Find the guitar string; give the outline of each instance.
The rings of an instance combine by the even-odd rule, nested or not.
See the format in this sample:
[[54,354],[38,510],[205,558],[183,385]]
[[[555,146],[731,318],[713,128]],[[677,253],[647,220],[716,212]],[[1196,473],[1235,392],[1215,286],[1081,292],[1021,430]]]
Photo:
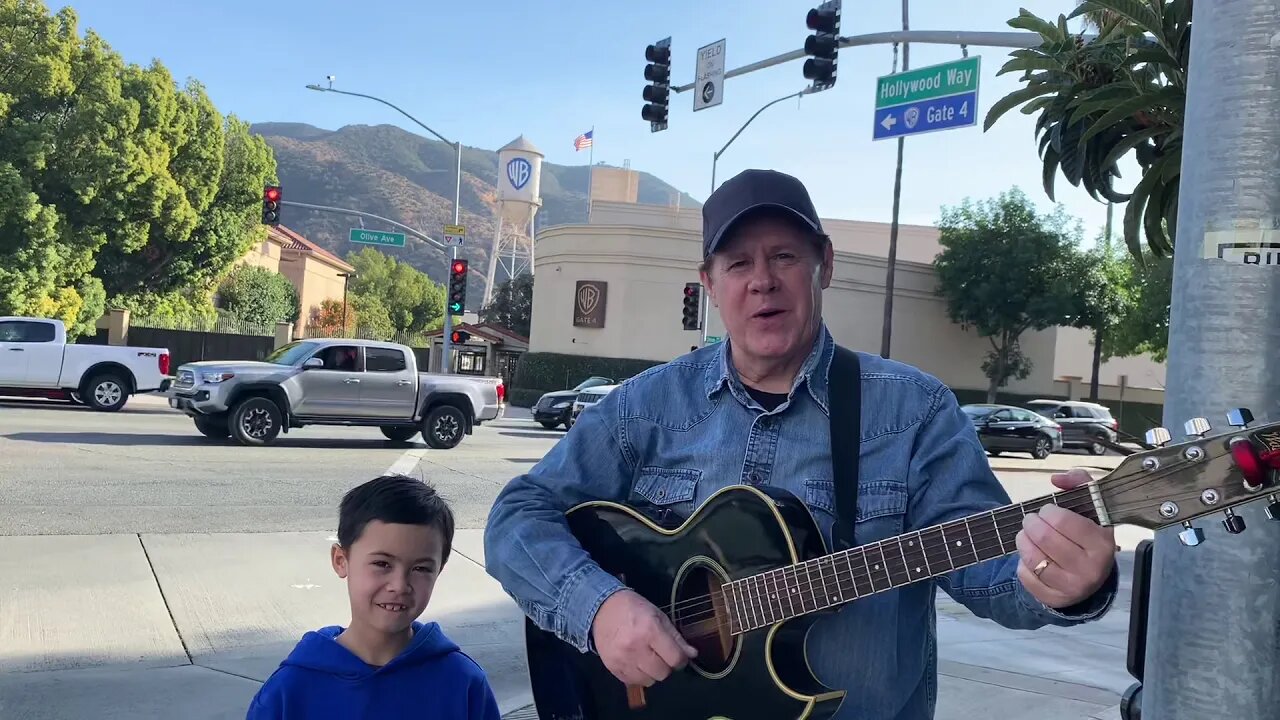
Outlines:
[[[1009,528],[999,528],[998,522],[1009,518],[995,516],[1019,512],[1023,515],[1030,514],[1026,507],[1036,500],[1002,506],[989,512],[947,522],[856,548],[852,548],[849,552],[877,550],[883,552],[885,544],[894,545],[898,538],[906,539],[913,534],[923,540],[924,533],[941,532],[963,526],[967,537],[971,537],[975,543],[1006,532]],[[1180,460],[1177,464],[1154,472],[1143,470],[1112,478],[1114,485],[1107,488],[1109,492],[1132,486],[1140,486],[1181,470],[1182,466],[1192,463]],[[1072,490],[1060,491],[1047,498],[1071,496],[1065,504],[1046,501],[1040,508],[1053,504],[1068,510],[1088,509],[1093,507],[1092,494],[1085,494],[1088,486],[1081,486]],[[980,530],[975,534],[968,524],[972,518],[988,516],[993,516],[993,528],[989,530]],[[709,596],[704,595],[665,606],[670,611],[698,604],[706,606]],[[1127,508],[1147,505],[1149,501],[1114,504],[1107,510],[1117,512]],[[834,553],[830,555],[795,564],[800,568],[841,553]],[[914,556],[919,553],[915,560],[926,559],[922,550],[904,548],[902,550]],[[1181,500],[1200,496],[1198,492],[1186,497],[1176,496],[1166,499]],[[748,578],[739,578],[736,582],[742,582]],[[776,570],[757,574],[764,575]]]
[[[890,539],[842,552],[850,568],[849,572],[837,570],[834,565],[834,556],[827,556],[797,564],[810,579],[806,581],[799,581],[798,570],[793,569],[792,573],[796,578],[797,584],[787,583],[787,589],[793,589],[797,592],[809,591],[811,597],[819,583],[813,582],[809,565],[815,565],[824,591],[824,595],[831,596],[831,581],[835,581],[835,589],[840,596],[844,596],[844,591],[840,584],[842,580],[847,579],[854,582],[855,595],[857,590],[856,584],[859,579],[868,580],[874,589],[876,580],[870,573],[870,564],[866,565],[869,572],[855,571],[849,559],[856,553],[866,560],[871,549],[876,549],[887,562],[879,563],[885,566],[883,571],[886,579],[890,581],[891,587],[898,587],[889,573],[888,556],[884,555],[884,543],[896,544],[901,555],[910,556],[902,567],[908,578],[910,578],[910,560],[923,561],[927,567],[931,567],[927,548],[923,543],[917,548],[913,547],[909,549],[901,544]],[[1000,528],[999,523],[1003,518],[997,517],[1002,513],[1007,514],[1019,509],[1025,515],[1028,502],[999,507],[990,513],[993,517],[993,529],[981,531],[975,536],[966,526],[966,531],[973,539],[973,546],[982,544],[978,541],[986,542],[993,536],[1000,536],[997,540],[1002,551],[1002,556],[1013,553],[1003,551],[1007,543],[1003,542],[1002,535],[1013,528]],[[1111,491],[1127,486],[1139,486],[1153,482],[1165,476],[1181,471],[1182,466],[1192,463],[1180,461],[1175,464],[1156,472],[1146,471],[1139,471],[1115,484]],[[675,613],[674,619],[686,621],[706,615],[705,609],[709,603],[713,601],[710,595],[704,595],[674,603],[669,609],[674,610],[678,609],[687,611]],[[945,530],[952,525],[967,525],[969,520],[958,520],[924,529],[915,533],[903,534],[899,539],[914,534],[922,540],[925,532],[939,532],[945,540]],[[1092,495],[1086,496],[1077,499],[1073,498],[1067,503],[1058,505],[1067,509],[1079,509],[1093,506]],[[767,576],[784,570],[784,567],[755,575],[760,588],[768,595]],[[1148,505],[1150,501],[1139,501],[1127,503],[1120,503],[1107,510],[1117,512],[1129,506],[1136,507]],[[1079,493],[1086,488],[1082,487],[1053,494],[1057,497]],[[1181,500],[1199,497],[1199,493],[1195,492],[1184,496],[1176,496],[1166,499]],[[752,597],[744,597],[762,617],[765,607],[756,607],[756,603],[752,603]],[[781,607],[780,598],[790,600],[787,595],[774,594],[772,599]],[[826,559],[830,572],[824,572],[819,562]],[[694,610],[694,606],[700,606],[705,611],[701,613],[687,612]],[[980,549],[986,551],[994,550],[997,546],[992,545]],[[935,552],[938,561],[942,561],[942,553]],[[975,560],[980,551],[972,550]],[[727,598],[722,589],[718,593],[723,598]],[[742,578],[734,582],[740,583],[749,578]],[[950,554],[947,553],[948,562],[951,562]],[[1045,502],[1042,507],[1053,503]],[[828,575],[835,576],[830,579]],[[906,584],[911,584],[910,580]]]
[[[831,569],[836,576],[836,602],[832,603],[830,599],[832,595],[831,587],[826,574],[818,573],[828,602],[824,605],[820,604],[813,590],[818,583],[809,583],[804,587],[797,585],[797,591],[807,589],[811,600],[814,602],[815,607],[811,609],[807,608],[804,603],[805,598],[802,594],[796,599],[785,595],[779,596],[775,594],[772,599],[776,601],[777,607],[776,612],[772,605],[768,606],[771,619],[763,623],[759,623],[755,618],[746,615],[746,613],[740,613],[735,607],[734,612],[739,614],[741,622],[739,624],[743,626],[739,632],[743,632],[772,624],[779,621],[789,619],[789,617],[776,618],[779,611],[786,616],[786,610],[783,606],[781,600],[785,598],[792,609],[792,617],[816,610],[834,606],[845,602],[845,590],[840,584],[841,578],[847,578],[854,582],[854,597],[848,600],[856,599],[866,596],[858,592],[857,578],[868,579],[873,590],[872,594],[883,591],[876,588],[875,579],[857,572],[852,574],[836,572],[834,565],[830,565]],[[894,583],[893,576],[889,571],[890,569],[887,564],[884,570],[884,579],[890,582],[890,587],[884,590],[905,586],[926,578],[909,579],[904,583]],[[753,603],[751,596],[746,596],[745,600],[749,603],[748,609],[752,611],[762,620],[765,616],[766,606],[758,603]],[[713,626],[718,629],[728,627],[731,633],[734,632],[732,626],[732,616],[723,618],[717,618]],[[696,613],[679,615],[677,621],[688,621],[692,617],[704,617],[715,615],[714,611],[710,613]],[[990,559],[996,559],[995,557],[982,560],[977,559],[977,553],[974,553],[975,561],[962,566],[975,565]],[[800,600],[801,604],[801,613],[795,613],[794,599]],[[921,551],[912,550],[911,554],[921,553],[914,559],[918,560],[928,557]],[[909,569],[904,564],[903,571],[910,577]],[[999,557],[1007,556],[1012,552],[1002,552]],[[793,575],[799,580],[799,574],[793,571]],[[767,582],[763,586],[767,592]],[[756,599],[765,599],[763,595]],[[724,597],[724,593],[720,592],[721,597]],[[1199,497],[1197,495],[1186,497]],[[959,569],[958,566],[951,569]]]
[[[883,569],[881,571],[892,588],[915,582],[909,579],[906,583],[898,584],[894,583],[890,563],[896,563],[896,557],[903,557],[902,572],[911,577],[910,566],[916,562],[924,561],[926,568],[931,568],[932,564],[929,559],[927,548],[922,544],[919,548],[909,548],[889,539],[850,550],[796,564],[797,569],[792,569],[792,575],[796,578],[796,582],[792,583],[783,578],[787,589],[800,593],[806,592],[816,601],[815,589],[820,582],[828,599],[831,595],[831,583],[834,579],[837,595],[843,598],[845,591],[840,584],[842,580],[848,579],[853,583],[856,596],[863,597],[857,591],[857,582],[866,580],[875,590],[876,580],[871,571],[872,560],[869,553],[873,549],[881,553]],[[1011,554],[1017,551],[1005,551],[1005,546],[1015,542],[1015,538],[1009,538],[1008,542],[1003,542],[1003,535],[1008,533],[1014,526],[999,528],[999,519],[995,520],[994,529],[974,535],[974,542],[971,547],[982,545],[977,538],[982,538],[983,543],[999,532],[998,545],[994,544],[973,551],[975,562],[960,566],[964,567]],[[768,581],[765,576],[781,572],[787,568],[779,568],[752,576],[757,578],[757,589],[763,589],[765,593],[753,599],[749,594],[741,596],[746,603],[745,607],[762,617],[767,606],[755,601],[769,599],[782,608],[781,600],[785,600],[794,607],[793,599],[785,594],[780,595],[775,593],[769,598]],[[707,615],[706,608],[711,598],[708,594],[677,603],[685,612],[676,614],[676,619],[685,621]],[[1152,473],[1140,481],[1127,481],[1127,484],[1142,484],[1157,480],[1162,476],[1179,472],[1178,468],[1174,466],[1160,472]],[[843,554],[851,571],[839,571],[834,564],[836,554]],[[1001,548],[1001,555],[983,560],[977,560],[980,551],[994,550],[997,546]],[[866,564],[867,572],[854,569],[850,558],[856,555],[860,555]],[[813,571],[808,566],[817,564],[823,560],[827,560],[828,572],[824,572],[820,565],[816,568],[819,578],[818,582],[812,582]],[[1117,511],[1129,506],[1145,506],[1150,503],[1144,501],[1117,504],[1110,509]],[[1177,495],[1166,499],[1177,500],[1192,499],[1200,497],[1198,491],[1184,495]],[[912,534],[920,535],[923,540],[923,533],[938,530],[938,525],[915,533],[905,534],[899,537],[904,538]],[[885,543],[892,545],[896,544],[899,554],[883,552]],[[940,553],[935,551],[936,559],[941,562],[945,554],[948,562],[952,561],[949,553]],[[1061,505],[1065,508],[1084,507],[1092,504],[1080,502],[1073,505]],[[1007,506],[996,511],[997,514],[1014,510],[1015,506]],[[800,580],[800,571],[804,571],[809,580],[805,581]],[[702,612],[693,612],[695,605],[701,607]],[[734,583],[742,583],[750,578],[741,578]],[[803,608],[804,595],[799,598]],[[775,577],[775,587],[779,586]],[[837,599],[837,604],[843,601]],[[929,577],[934,576],[931,571]],[[772,602],[768,607],[772,609]],[[710,614],[715,614],[713,609]]]
[[[970,518],[983,518],[988,515],[992,516],[993,522],[997,525],[996,529],[980,530],[977,534],[973,534],[973,528],[969,528],[969,519],[948,520],[944,523],[920,530],[920,534],[931,530],[964,529],[967,537],[972,537],[974,544],[1006,531],[998,528],[998,515],[1019,511],[1020,507],[1023,514],[1028,514],[1025,508],[1026,502],[1021,503],[1011,503],[981,514],[970,516]],[[707,606],[711,597],[705,596],[692,597],[682,601],[678,601],[666,607],[669,612],[695,605]],[[1093,505],[1092,495],[1059,506],[1069,510],[1080,510]],[[895,543],[895,538],[887,538],[882,541],[865,544],[861,549],[864,553],[874,549],[882,552],[885,545]],[[1117,484],[1116,489],[1130,483],[1134,482],[1133,478],[1143,479],[1141,475],[1148,475],[1147,470],[1136,473],[1123,475],[1121,482]],[[1084,491],[1084,486],[1057,493],[1055,495],[1067,495]],[[809,560],[795,565],[803,567],[810,564],[816,560]],[[900,539],[914,533],[905,533]],[[850,548],[850,551],[858,551],[860,548]],[[747,578],[740,578],[737,582],[741,582]],[[768,569],[765,573],[769,573]]]

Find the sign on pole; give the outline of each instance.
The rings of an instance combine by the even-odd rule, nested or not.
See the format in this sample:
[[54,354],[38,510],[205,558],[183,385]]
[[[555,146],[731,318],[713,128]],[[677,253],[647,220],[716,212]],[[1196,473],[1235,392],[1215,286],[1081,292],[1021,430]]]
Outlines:
[[402,233],[398,233],[352,228],[350,232],[350,242],[354,243],[394,247],[406,247],[406,236]]
[[695,78],[694,111],[696,111],[721,104],[723,99],[723,86],[725,70],[725,38],[698,49]]
[[460,225],[445,225],[443,231],[444,245],[460,247],[464,246],[465,234],[465,227]]
[[980,55],[968,58],[879,77],[876,91],[873,133],[873,141],[976,125],[978,117],[978,97],[980,69]]

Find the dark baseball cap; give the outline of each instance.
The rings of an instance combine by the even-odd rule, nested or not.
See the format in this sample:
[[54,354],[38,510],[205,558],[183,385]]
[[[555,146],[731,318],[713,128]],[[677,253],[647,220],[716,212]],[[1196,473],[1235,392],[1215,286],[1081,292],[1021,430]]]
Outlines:
[[801,225],[814,233],[815,238],[826,236],[820,220],[807,190],[801,181],[794,177],[774,170],[750,169],[742,172],[725,182],[710,195],[702,208],[703,228],[703,252],[704,260],[714,253],[728,237],[734,226],[749,215],[767,209],[797,221]]

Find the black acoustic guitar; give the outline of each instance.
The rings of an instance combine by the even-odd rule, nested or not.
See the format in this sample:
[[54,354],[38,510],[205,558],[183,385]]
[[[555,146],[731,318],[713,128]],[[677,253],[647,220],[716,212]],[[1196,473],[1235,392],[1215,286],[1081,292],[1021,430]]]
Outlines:
[[846,693],[822,685],[809,670],[804,651],[805,634],[818,616],[852,601],[1013,553],[1024,516],[1052,503],[1106,525],[1131,524],[1155,530],[1181,522],[1183,543],[1196,546],[1204,536],[1191,520],[1222,511],[1227,531],[1241,533],[1245,523],[1231,509],[1266,495],[1268,518],[1280,520],[1276,467],[1280,469],[1280,422],[1247,429],[1251,416],[1235,413],[1237,431],[1208,438],[1203,418],[1186,423],[1190,440],[1172,446],[1163,428],[1147,433],[1154,449],[1130,455],[1110,474],[1080,487],[830,554],[815,522],[803,502],[781,491],[734,485],[715,493],[676,529],[662,528],[628,507],[608,502],[589,502],[566,513],[571,531],[598,564],[664,611],[699,655],[690,665],[649,688],[627,687],[612,675],[594,653],[582,653],[526,620],[526,643],[534,698],[540,720],[709,720],[714,718],[788,720],[817,720],[834,716]]

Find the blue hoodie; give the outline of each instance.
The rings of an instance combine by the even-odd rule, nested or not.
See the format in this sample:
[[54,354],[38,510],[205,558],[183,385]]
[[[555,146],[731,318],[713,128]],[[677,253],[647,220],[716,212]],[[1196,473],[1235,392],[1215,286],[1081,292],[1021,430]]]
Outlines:
[[367,664],[335,640],[344,629],[335,625],[307,633],[254,697],[247,714],[247,720],[354,720],[360,718],[442,720],[500,720],[496,700],[482,669],[442,632],[437,623],[413,622],[414,637],[404,651],[381,669]]

